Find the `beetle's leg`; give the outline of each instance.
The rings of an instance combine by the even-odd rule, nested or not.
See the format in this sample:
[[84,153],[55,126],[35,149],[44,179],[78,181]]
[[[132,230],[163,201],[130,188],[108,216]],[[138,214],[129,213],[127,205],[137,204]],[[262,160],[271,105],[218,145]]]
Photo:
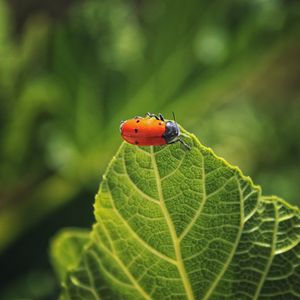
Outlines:
[[164,122],[165,121],[163,116],[160,112],[159,115],[160,120]]
[[169,144],[173,144],[179,142],[183,145],[186,149],[191,150],[191,146],[190,146],[180,138],[177,139],[173,141],[168,143]]
[[160,120],[158,116],[154,114],[152,114],[149,112],[147,112],[146,115],[147,116],[151,118],[157,118],[155,119]]
[[191,146],[188,145],[185,141],[180,138],[179,137],[177,141],[179,142],[189,150],[191,150]]
[[157,116],[154,114],[152,114],[148,112],[146,113],[146,117],[153,118],[157,119]]
[[135,116],[134,119],[142,118],[144,117],[139,116]]

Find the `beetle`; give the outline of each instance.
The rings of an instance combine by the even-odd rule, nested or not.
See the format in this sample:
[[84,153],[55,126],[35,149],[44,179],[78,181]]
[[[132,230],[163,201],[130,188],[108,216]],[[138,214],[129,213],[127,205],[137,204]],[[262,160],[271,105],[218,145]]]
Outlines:
[[174,112],[173,115],[174,121],[166,121],[160,112],[157,116],[148,112],[144,117],[137,116],[131,119],[125,121],[121,121],[120,128],[121,135],[123,139],[127,142],[131,144],[143,146],[156,146],[175,143],[179,142],[183,145],[188,149],[191,147],[181,139],[180,135],[181,135],[179,127],[176,122]]

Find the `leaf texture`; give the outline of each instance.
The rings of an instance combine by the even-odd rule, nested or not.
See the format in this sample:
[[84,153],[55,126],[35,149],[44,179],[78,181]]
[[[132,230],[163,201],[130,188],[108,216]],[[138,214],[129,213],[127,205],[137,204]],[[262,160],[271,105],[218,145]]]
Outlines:
[[211,150],[201,145],[193,135],[186,134],[186,140],[192,147],[189,152],[179,145],[173,145],[162,147],[138,147],[123,143],[104,176],[95,203],[95,223],[87,243],[76,266],[68,269],[63,285],[62,299],[246,299],[300,299],[300,211],[275,197],[262,197],[260,188],[256,186],[236,168],[229,165],[222,159],[215,156]]
[[50,249],[52,263],[55,267],[55,269],[60,280],[63,281],[67,273],[67,270],[72,269],[77,266],[77,265],[80,260],[81,255],[84,250],[84,247],[87,242],[89,242],[89,232],[86,230],[74,228],[66,228],[68,229],[63,229],[53,241]]

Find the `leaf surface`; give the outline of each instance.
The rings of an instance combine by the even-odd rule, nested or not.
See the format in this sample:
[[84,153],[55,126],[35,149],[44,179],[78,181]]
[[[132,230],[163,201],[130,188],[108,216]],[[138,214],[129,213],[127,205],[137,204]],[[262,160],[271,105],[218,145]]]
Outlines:
[[80,260],[81,255],[84,250],[84,247],[87,242],[89,242],[89,233],[87,230],[74,228],[67,228],[58,233],[55,238],[51,244],[50,252],[51,254],[51,259],[56,271],[59,278],[62,282],[64,280],[68,270],[76,268]]
[[89,242],[80,256],[80,261],[76,267],[69,271],[63,283],[65,299],[266,299],[272,298],[300,299],[300,223],[299,210],[274,197],[262,197],[260,188],[254,185],[250,179],[242,175],[239,169],[231,166],[222,159],[215,156],[211,150],[201,145],[193,135],[186,134],[186,140],[192,147],[189,152],[179,145],[172,145],[164,147],[138,147],[123,143],[104,176],[95,203],[95,212],[96,222],[91,233]]

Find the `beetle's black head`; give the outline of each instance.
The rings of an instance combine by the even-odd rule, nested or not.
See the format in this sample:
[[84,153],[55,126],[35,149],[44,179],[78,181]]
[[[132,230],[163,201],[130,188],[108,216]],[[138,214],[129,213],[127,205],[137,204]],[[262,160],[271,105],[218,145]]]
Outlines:
[[168,144],[173,142],[177,139],[180,134],[180,131],[178,126],[176,122],[168,121],[167,120],[165,127],[166,128],[165,132],[163,136],[166,141]]

